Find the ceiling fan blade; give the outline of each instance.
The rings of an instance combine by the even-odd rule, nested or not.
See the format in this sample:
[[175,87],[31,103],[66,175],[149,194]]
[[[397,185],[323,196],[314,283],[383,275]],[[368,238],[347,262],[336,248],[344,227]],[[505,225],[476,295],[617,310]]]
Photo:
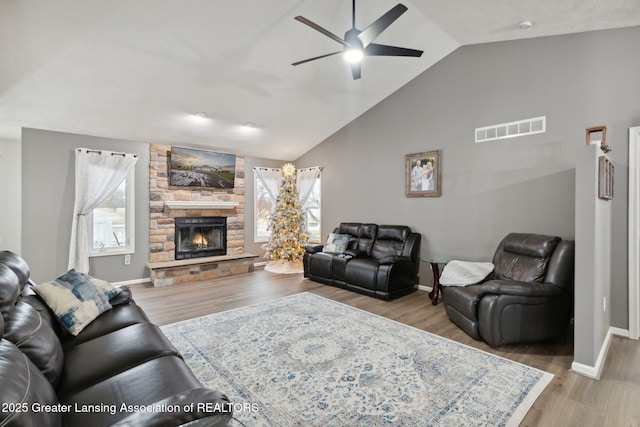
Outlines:
[[334,52],[311,58],[295,62],[290,65],[296,66],[299,65],[312,61],[330,56],[341,53],[343,53],[343,51],[336,51],[338,52]]
[[312,28],[328,37],[341,44],[347,47],[352,47],[348,43],[336,35],[327,30],[304,17],[300,16],[296,16],[294,19]]
[[361,63],[359,62],[355,63],[352,63],[351,66],[351,70],[353,78],[353,80],[357,80],[361,78]]
[[367,46],[388,27],[405,12],[407,11],[407,7],[402,4],[398,4],[387,12],[366,28],[357,36],[362,42],[365,47]]
[[397,56],[416,57],[420,57],[424,51],[418,50],[399,47],[376,44],[371,43],[364,50],[365,55],[374,56]]

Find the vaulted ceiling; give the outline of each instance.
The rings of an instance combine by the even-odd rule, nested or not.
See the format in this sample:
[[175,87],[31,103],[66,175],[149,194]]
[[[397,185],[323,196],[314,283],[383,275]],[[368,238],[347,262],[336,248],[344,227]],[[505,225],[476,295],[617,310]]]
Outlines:
[[[261,157],[292,161],[353,120],[462,45],[640,25],[640,0],[482,0],[402,0],[409,10],[376,39],[376,43],[407,47],[425,51],[421,58],[365,57],[362,68],[362,79],[354,81],[341,54],[294,67],[290,63],[342,49],[339,44],[293,19],[300,14],[341,37],[351,27],[351,0],[279,0],[275,2],[252,0],[217,1],[205,0],[56,0],[1,0],[0,5],[0,139],[20,139],[21,127],[28,127],[122,139],[226,150]],[[362,0],[357,2],[356,27],[363,29],[397,4],[397,0]],[[517,28],[520,21],[532,21],[532,28],[525,30]],[[208,118],[193,117],[194,112],[205,112]]]

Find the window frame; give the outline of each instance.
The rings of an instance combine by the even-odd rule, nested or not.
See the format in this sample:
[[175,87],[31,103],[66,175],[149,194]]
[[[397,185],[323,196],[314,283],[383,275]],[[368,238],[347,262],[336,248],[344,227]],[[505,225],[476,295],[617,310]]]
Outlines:
[[[257,189],[260,179],[254,168],[254,194],[253,201],[254,219],[253,223],[254,229],[254,243],[268,243],[270,235],[263,237],[258,237],[258,191]],[[319,186],[320,198],[319,196],[318,217],[318,238],[309,240],[310,243],[322,243],[322,224],[321,220],[322,216],[322,174],[321,172],[316,181]],[[272,208],[272,213],[276,208],[277,198],[275,199],[271,198]],[[305,206],[301,206],[306,216],[307,214]],[[270,198],[272,196],[267,192]],[[264,183],[259,184],[265,186]]]
[[[314,184],[319,186],[319,202],[317,207],[318,215],[318,239],[313,239],[309,238],[309,243],[322,243],[322,220],[321,222],[322,216],[322,173],[320,173]],[[308,218],[308,211],[310,207],[305,205],[306,206],[302,206],[306,218]],[[309,199],[307,199],[308,204]],[[308,234],[308,229],[306,231]]]
[[96,257],[118,255],[135,254],[135,168],[132,168],[125,180],[126,189],[125,192],[125,240],[127,244],[121,247],[114,247],[97,249],[93,248],[94,234],[94,210],[87,214],[89,225],[88,229],[90,234],[89,239],[90,244],[89,251],[89,257]]
[[[259,184],[257,183],[261,180],[255,170],[253,171],[254,177],[254,198],[253,202],[254,212],[254,243],[267,243],[269,240],[269,234],[265,237],[258,237],[258,193],[257,189]],[[277,199],[271,198],[272,212],[275,210],[276,206]],[[264,183],[260,183],[260,185],[264,186]],[[272,196],[267,192],[270,198]]]

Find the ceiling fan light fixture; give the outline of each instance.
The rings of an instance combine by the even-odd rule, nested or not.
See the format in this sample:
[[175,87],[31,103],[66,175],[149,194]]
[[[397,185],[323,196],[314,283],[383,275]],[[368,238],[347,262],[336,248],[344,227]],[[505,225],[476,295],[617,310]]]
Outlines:
[[353,79],[357,80],[361,78],[361,68],[360,63],[364,56],[409,57],[420,57],[424,51],[419,50],[373,43],[376,38],[409,9],[405,6],[399,3],[377,19],[362,31],[355,26],[356,16],[355,0],[352,0],[352,27],[345,34],[344,39],[306,18],[302,16],[296,16],[294,19],[306,25],[343,46],[343,50],[336,51],[292,63],[295,66],[342,53],[345,60],[349,62]]
[[344,55],[345,60],[350,63],[357,63],[361,62],[364,56],[363,50],[359,49],[351,48],[353,49],[346,49]]

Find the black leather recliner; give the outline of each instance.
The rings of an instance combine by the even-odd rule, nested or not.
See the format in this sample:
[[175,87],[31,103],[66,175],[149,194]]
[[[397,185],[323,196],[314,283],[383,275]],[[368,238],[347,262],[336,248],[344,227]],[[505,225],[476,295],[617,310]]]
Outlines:
[[483,340],[493,347],[513,343],[541,341],[561,336],[566,332],[572,315],[573,301],[574,258],[575,246],[574,241],[562,240],[558,237],[533,234],[511,233],[502,240],[495,253],[493,260],[495,268],[489,279],[480,284],[463,287],[446,286],[442,288],[443,302],[449,319],[476,340]]
[[421,235],[411,231],[409,226],[353,223],[341,223],[334,231],[334,233],[349,235],[349,244],[345,253],[340,255],[323,252],[323,245],[308,245],[303,259],[304,276],[315,281],[347,289],[386,300],[390,300],[407,294],[417,289]]

